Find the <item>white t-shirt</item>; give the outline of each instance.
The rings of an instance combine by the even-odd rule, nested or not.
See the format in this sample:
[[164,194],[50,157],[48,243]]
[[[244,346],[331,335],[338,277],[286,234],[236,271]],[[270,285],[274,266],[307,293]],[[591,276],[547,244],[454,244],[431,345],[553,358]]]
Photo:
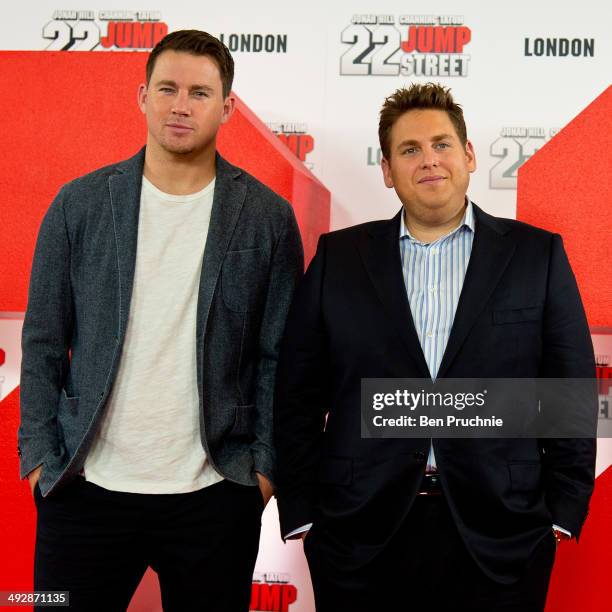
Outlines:
[[180,493],[194,491],[222,480],[209,464],[200,439],[200,413],[196,371],[196,313],[202,261],[210,221],[214,192],[214,180],[200,192],[188,195],[165,194],[143,177],[133,291],[125,340],[117,374],[102,423],[84,466],[85,479],[109,490],[139,493]]

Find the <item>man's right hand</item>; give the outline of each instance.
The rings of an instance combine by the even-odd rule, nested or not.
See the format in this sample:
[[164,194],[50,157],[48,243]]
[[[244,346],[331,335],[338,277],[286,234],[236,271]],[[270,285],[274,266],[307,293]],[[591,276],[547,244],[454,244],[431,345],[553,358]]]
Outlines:
[[27,476],[32,494],[34,493],[34,489],[40,477],[42,469],[42,464],[30,472]]

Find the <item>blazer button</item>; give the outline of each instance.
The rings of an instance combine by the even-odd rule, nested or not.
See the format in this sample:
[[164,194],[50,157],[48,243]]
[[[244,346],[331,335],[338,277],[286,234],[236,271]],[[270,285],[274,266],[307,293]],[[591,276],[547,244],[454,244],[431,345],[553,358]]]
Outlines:
[[424,462],[426,458],[426,454],[423,452],[419,451],[414,453],[414,457],[417,463],[422,463]]

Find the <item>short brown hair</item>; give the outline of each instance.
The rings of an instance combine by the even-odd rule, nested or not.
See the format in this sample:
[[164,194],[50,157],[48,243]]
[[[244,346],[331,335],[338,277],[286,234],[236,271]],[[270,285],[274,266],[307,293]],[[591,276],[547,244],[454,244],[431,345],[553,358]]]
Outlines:
[[464,146],[467,142],[467,132],[462,109],[460,105],[454,102],[450,89],[430,82],[423,85],[419,84],[413,84],[409,87],[396,90],[392,95],[386,98],[381,110],[378,131],[381,150],[384,158],[390,160],[390,135],[393,126],[400,116],[409,111],[427,109],[441,110],[447,113],[454,126],[460,141]]
[[206,32],[195,30],[180,30],[169,34],[159,41],[150,54],[146,66],[146,81],[148,85],[158,57],[162,52],[170,50],[188,53],[199,56],[208,56],[217,64],[220,74],[224,99],[230,93],[234,75],[234,64],[233,59],[227,47],[217,38]]

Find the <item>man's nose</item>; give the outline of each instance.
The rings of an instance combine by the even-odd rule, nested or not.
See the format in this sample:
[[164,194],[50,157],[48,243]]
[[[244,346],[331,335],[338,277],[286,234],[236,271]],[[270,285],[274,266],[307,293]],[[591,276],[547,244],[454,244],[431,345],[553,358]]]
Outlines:
[[188,92],[179,90],[174,100],[174,103],[172,107],[172,113],[179,115],[190,115],[189,96]]
[[421,164],[423,168],[439,166],[438,165],[439,162],[437,152],[433,149],[424,149],[422,157]]

